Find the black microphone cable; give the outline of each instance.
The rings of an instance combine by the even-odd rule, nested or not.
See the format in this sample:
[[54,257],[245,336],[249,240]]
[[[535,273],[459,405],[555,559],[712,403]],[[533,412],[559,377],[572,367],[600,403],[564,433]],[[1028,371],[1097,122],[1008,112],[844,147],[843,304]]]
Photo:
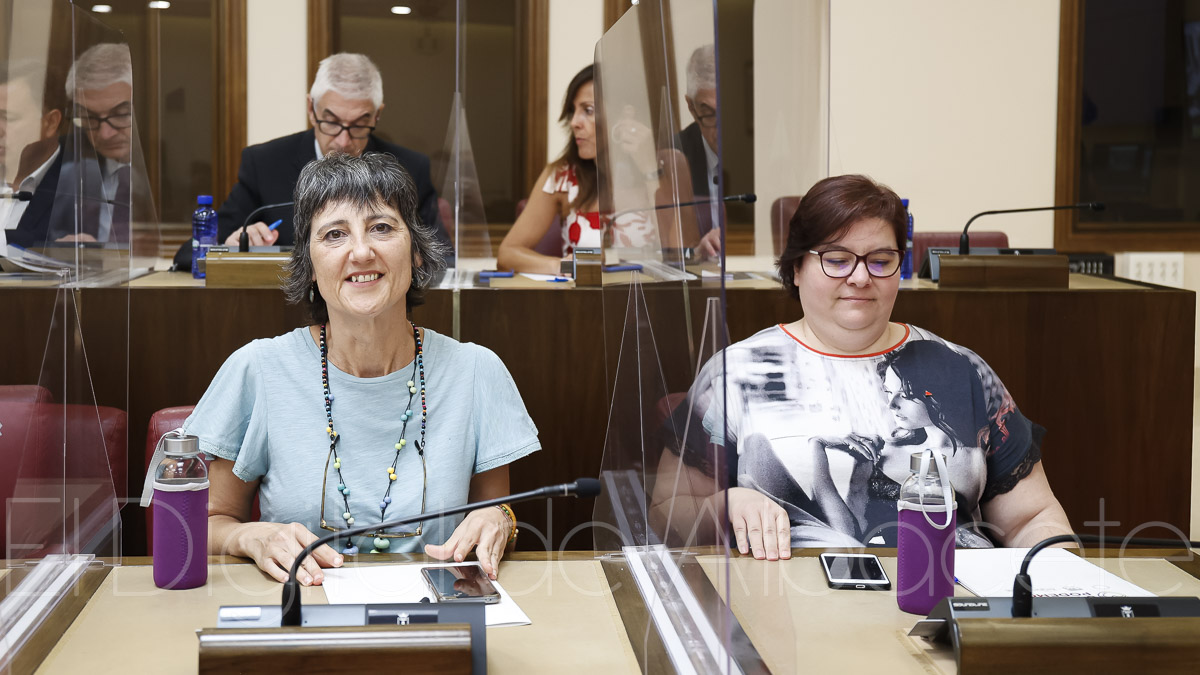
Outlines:
[[1030,617],[1032,613],[1033,592],[1031,579],[1028,570],[1034,556],[1042,550],[1057,543],[1073,542],[1082,546],[1082,542],[1155,547],[1159,548],[1186,547],[1193,549],[1200,547],[1200,542],[1177,539],[1137,538],[1080,534],[1052,536],[1036,544],[1028,551],[1014,580],[1012,603],[1012,617]]

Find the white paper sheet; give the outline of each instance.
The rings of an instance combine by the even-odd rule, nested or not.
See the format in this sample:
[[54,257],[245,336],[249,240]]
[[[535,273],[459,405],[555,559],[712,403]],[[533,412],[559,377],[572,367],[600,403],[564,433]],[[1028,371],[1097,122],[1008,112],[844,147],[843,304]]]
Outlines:
[[[325,578],[323,585],[329,604],[362,604],[417,603],[424,597],[435,603],[433,595],[421,574],[422,567],[446,567],[478,564],[473,562],[433,565],[422,563],[398,564],[375,564],[338,568],[328,568],[324,570]],[[532,622],[497,580],[492,582],[501,596],[500,603],[485,605],[485,618],[487,627],[528,625]]]
[[[1059,548],[1051,548],[1040,551],[1031,564],[1029,570],[1035,597],[1093,597],[1110,596],[1153,597],[1153,594],[1095,565],[1067,550]],[[957,582],[980,597],[1011,597],[1014,579],[1029,548],[997,548],[993,549],[958,549],[955,553],[955,571]]]
[[566,282],[570,278],[559,275],[553,275],[530,273],[521,273],[521,276],[535,281],[554,282]]

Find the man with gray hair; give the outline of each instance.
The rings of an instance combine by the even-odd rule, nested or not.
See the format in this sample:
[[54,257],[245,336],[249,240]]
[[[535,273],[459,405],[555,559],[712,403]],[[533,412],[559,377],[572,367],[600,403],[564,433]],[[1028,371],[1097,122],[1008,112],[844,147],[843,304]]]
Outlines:
[[[382,79],[378,69],[369,58],[360,54],[338,53],[321,61],[306,101],[310,129],[246,148],[242,153],[237,182],[218,211],[218,241],[230,246],[238,246],[244,222],[253,211],[265,205],[292,201],[294,188],[305,165],[334,152],[360,157],[364,152],[384,152],[393,156],[412,177],[418,190],[418,212],[423,222],[433,228],[440,240],[449,247],[450,243],[439,217],[438,198],[432,183],[429,158],[422,154],[379,139],[372,134],[384,108]],[[250,246],[292,245],[294,241],[293,221],[294,209],[289,205],[264,212],[246,227]],[[187,241],[175,256],[176,269],[191,269],[191,245]],[[274,231],[266,224],[281,219],[282,223]]]
[[[82,133],[68,135],[65,140],[64,157],[54,212],[51,217],[49,238],[59,241],[78,242],[128,242],[130,238],[131,162],[133,144],[133,74],[129,47],[121,43],[98,43],[83,51],[71,66],[66,79],[65,94],[72,102],[72,122]],[[76,221],[73,206],[77,202],[81,207],[81,220]]]
[[[691,177],[694,199],[718,199],[717,187],[718,171],[717,140],[717,104],[715,50],[714,45],[710,43],[697,48],[689,59],[686,72],[687,93],[685,97],[688,109],[694,121],[679,133],[679,148],[686,158]],[[719,211],[721,204],[715,203],[708,208],[701,207],[697,208],[699,226],[702,237],[698,250],[706,256],[715,255],[720,252]]]

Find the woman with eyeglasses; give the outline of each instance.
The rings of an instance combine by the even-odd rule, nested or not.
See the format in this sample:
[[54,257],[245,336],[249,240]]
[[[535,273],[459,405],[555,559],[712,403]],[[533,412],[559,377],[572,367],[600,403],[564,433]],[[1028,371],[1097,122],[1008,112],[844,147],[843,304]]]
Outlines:
[[[1043,429],[1023,416],[995,373],[978,356],[923,329],[891,320],[906,229],[906,212],[895,192],[862,175],[824,178],[805,195],[791,221],[787,245],[777,264],[784,289],[801,303],[802,319],[773,326],[733,345],[705,365],[674,421],[674,429],[693,428],[686,438],[669,437],[655,484],[654,510],[661,524],[664,512],[683,525],[677,514],[727,508],[738,551],[762,559],[789,558],[792,547],[885,545],[895,541],[897,484],[907,476],[909,454],[928,448],[945,455],[956,490],[961,545],[1029,546],[1047,536],[1071,532],[1067,517],[1052,492],[1039,459]],[[706,489],[720,476],[729,476],[727,490]],[[709,444],[724,446],[714,461]]]
[[[289,300],[307,308],[312,324],[275,338],[254,341],[236,352],[225,362],[183,429],[199,437],[201,450],[214,458],[210,468],[210,553],[250,557],[269,575],[282,582],[299,551],[318,537],[332,531],[414,515],[509,494],[509,463],[540,448],[535,427],[504,364],[488,349],[458,342],[412,322],[410,312],[444,265],[445,248],[417,213],[417,191],[412,179],[390,155],[368,152],[360,157],[333,153],[304,167],[296,187],[296,244],[288,264],[285,291]],[[298,571],[304,585],[322,583],[322,567],[338,567],[348,553],[423,551],[436,559],[460,561],[473,550],[488,576],[496,579],[498,562],[517,534],[513,509],[495,507],[356,537],[336,548],[320,546]],[[256,494],[262,518],[250,517]]]

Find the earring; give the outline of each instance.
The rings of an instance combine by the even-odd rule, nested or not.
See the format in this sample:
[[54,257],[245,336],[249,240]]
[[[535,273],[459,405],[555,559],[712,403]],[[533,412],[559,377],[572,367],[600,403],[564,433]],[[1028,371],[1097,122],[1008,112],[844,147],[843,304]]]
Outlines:
[[314,300],[315,294],[316,284],[314,281],[310,286],[310,290],[308,296],[309,301],[311,304]]

